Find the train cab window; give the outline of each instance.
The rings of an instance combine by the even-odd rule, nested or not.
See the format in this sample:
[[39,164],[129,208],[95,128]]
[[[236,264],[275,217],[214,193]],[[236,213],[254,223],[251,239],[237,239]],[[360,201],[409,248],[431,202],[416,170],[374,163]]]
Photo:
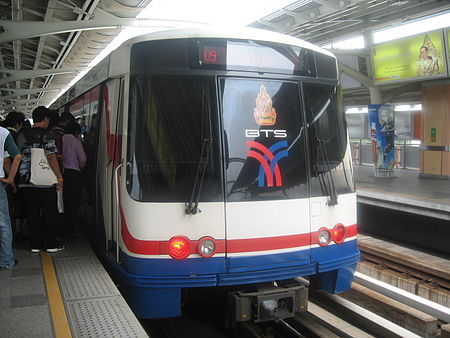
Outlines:
[[294,82],[271,80],[256,80],[233,78],[225,78],[220,81],[224,134],[224,146],[226,173],[226,191],[227,201],[248,201],[301,198],[307,196],[307,189],[306,158],[299,84]]
[[201,202],[222,200],[221,183],[220,148],[217,136],[218,125],[214,79],[205,77],[160,76],[144,74],[138,74],[131,77],[130,91],[127,162],[127,186],[130,196],[136,200],[151,202],[186,202],[190,200],[193,191],[202,191],[196,199]]
[[330,196],[334,193],[341,194],[355,192],[350,154],[349,151],[343,102],[340,86],[303,83],[303,90],[305,101],[305,106],[308,129],[311,181],[311,196]]

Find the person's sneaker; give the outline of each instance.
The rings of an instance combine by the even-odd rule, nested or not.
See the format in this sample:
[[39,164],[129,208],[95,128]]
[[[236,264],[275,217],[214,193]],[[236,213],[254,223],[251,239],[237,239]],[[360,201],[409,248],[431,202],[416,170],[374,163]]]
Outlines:
[[38,253],[42,250],[39,248],[32,248],[31,251],[31,253]]
[[48,248],[47,247],[46,252],[50,253],[54,253],[64,250],[64,245],[60,244],[59,244],[53,248]]
[[0,271],[6,270],[10,270],[15,266],[18,264],[18,260],[14,259],[14,265],[10,267],[2,266],[0,266]]

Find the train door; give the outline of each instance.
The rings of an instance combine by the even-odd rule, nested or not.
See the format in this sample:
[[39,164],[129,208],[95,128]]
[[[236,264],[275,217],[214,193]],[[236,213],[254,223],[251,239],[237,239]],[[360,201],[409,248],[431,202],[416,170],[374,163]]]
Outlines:
[[225,77],[220,79],[220,98],[222,111],[226,189],[226,224],[227,256],[229,272],[292,266],[310,262],[310,223],[306,160],[306,152],[302,112],[302,106],[299,83],[290,81]]
[[[354,190],[352,167],[347,137],[342,93],[339,86],[330,84],[306,83],[302,84],[305,104],[305,112],[308,128],[310,175],[311,227],[313,248],[319,248],[326,245],[340,242],[347,230],[341,232],[340,227],[355,224],[356,220],[355,197],[351,194]],[[311,257],[313,261],[330,260],[329,252],[313,249]]]
[[103,100],[102,111],[99,129],[99,135],[97,155],[97,179],[98,199],[97,208],[98,218],[97,222],[99,226],[97,237],[104,238],[104,246],[106,250],[113,248],[116,240],[117,210],[117,197],[115,192],[116,186],[116,180],[115,173],[120,161],[121,155],[121,124],[123,105],[123,80],[119,79],[113,79],[106,82],[103,88]]

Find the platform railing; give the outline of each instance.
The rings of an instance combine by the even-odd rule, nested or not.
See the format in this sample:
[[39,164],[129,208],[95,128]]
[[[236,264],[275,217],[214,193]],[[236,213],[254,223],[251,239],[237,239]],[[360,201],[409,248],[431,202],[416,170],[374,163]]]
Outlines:
[[[419,149],[420,145],[416,144],[409,144],[405,141],[396,141],[395,150],[395,168],[402,169],[410,169],[419,170]],[[373,156],[372,145],[371,140],[360,139],[360,140],[351,140],[352,152],[352,156],[353,164],[356,165],[362,164],[363,165],[372,165],[374,162]]]

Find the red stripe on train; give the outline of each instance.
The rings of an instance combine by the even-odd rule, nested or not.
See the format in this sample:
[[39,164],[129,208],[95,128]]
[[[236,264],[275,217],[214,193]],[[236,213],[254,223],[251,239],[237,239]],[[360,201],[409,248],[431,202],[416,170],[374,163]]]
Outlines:
[[[216,253],[238,253],[264,251],[293,248],[297,247],[308,246],[312,244],[318,244],[317,237],[318,232],[312,233],[261,238],[241,239],[235,239],[226,241],[222,239],[216,241],[217,248]],[[126,224],[122,208],[120,208],[121,222],[122,237],[125,245],[129,251],[136,254],[149,255],[164,255],[168,254],[168,245],[169,241],[161,241],[143,240],[137,239],[131,235]],[[353,237],[357,235],[357,224],[345,227],[345,238]],[[197,254],[197,240],[191,240],[190,254]]]

